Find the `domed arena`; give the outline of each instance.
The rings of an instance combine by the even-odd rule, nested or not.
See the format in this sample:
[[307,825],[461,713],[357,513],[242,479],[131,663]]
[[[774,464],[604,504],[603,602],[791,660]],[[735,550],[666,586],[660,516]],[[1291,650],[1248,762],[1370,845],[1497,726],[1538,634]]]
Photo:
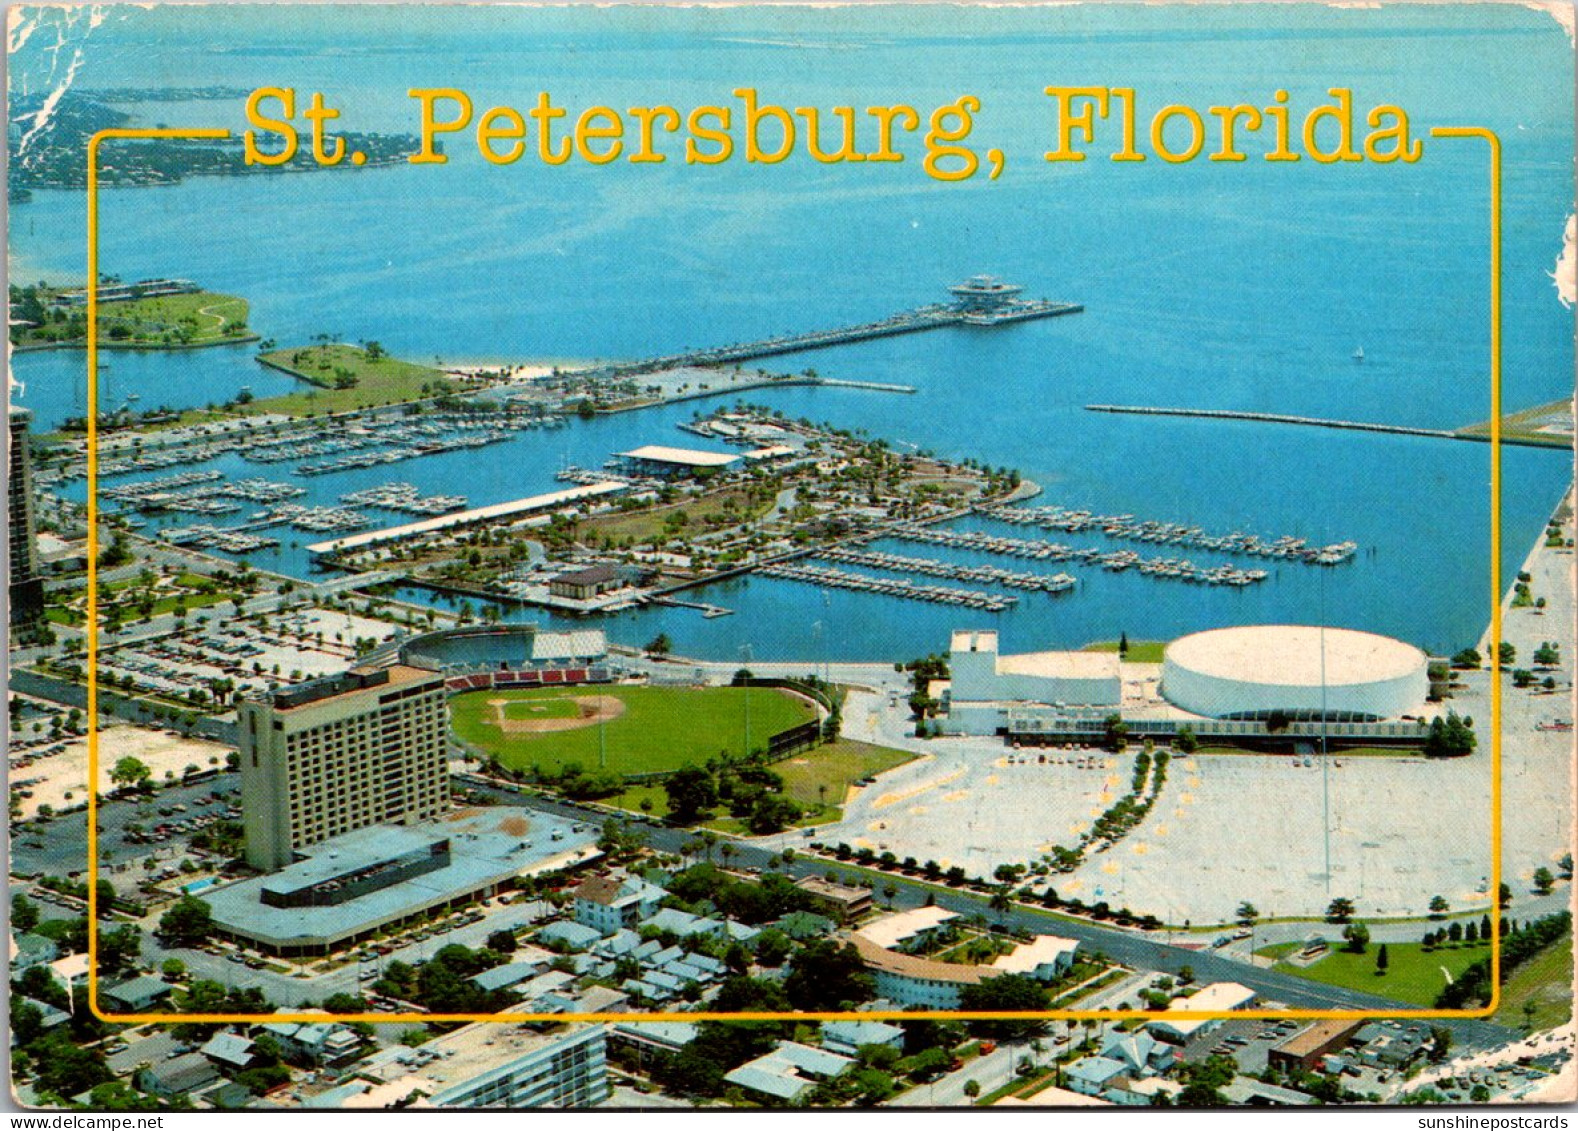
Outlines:
[[1253,719],[1281,715],[1292,719],[1367,720],[1388,719],[1419,711],[1428,693],[1428,658],[1422,651],[1401,641],[1369,632],[1313,626],[1262,625],[1218,629],[1188,635],[1171,643],[1164,652],[1161,693],[1171,704],[1195,714],[1214,718]]

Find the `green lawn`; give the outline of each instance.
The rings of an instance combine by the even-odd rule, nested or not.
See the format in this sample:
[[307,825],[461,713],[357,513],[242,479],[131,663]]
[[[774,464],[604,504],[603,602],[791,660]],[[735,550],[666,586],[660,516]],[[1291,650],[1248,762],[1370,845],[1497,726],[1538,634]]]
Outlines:
[[[1501,1004],[1493,1019],[1496,1023],[1520,1029],[1532,1022],[1532,1031],[1540,1031],[1564,1024],[1572,1017],[1573,940],[1570,931],[1517,968],[1502,988]],[[1532,1018],[1524,1011],[1527,1002],[1534,1003]]]
[[[111,346],[175,347],[219,344],[249,340],[252,336],[247,326],[249,307],[245,299],[209,291],[114,302],[101,302],[98,311],[99,343]],[[21,329],[16,339],[19,345],[34,345],[54,341],[85,346],[86,336],[85,324],[78,330],[75,322],[59,323],[46,322],[43,326]],[[85,314],[85,307],[73,312]]]
[[[452,725],[459,738],[488,753],[496,754],[506,766],[554,770],[574,761],[589,771],[599,768],[605,741],[607,769],[625,774],[673,770],[687,763],[699,764],[721,752],[736,757],[744,751],[748,698],[751,747],[765,747],[769,735],[817,718],[816,709],[804,699],[779,690],[730,688],[585,687],[471,692],[451,699]],[[613,695],[625,704],[624,714],[604,724],[557,732],[505,735],[500,732],[490,700],[503,699],[517,712],[516,702],[565,701],[567,696]]]
[[1256,955],[1281,959],[1302,949],[1303,944],[1299,942],[1284,942],[1258,948],[1254,951]]
[[[1164,650],[1169,642],[1165,641],[1141,641],[1131,640],[1128,645],[1128,649],[1123,658],[1125,662],[1138,663],[1162,663]],[[1083,650],[1089,652],[1115,652],[1119,650],[1120,640],[1094,642],[1086,645]]]
[[862,778],[880,773],[913,760],[917,755],[901,750],[844,739],[840,739],[774,764],[773,770],[784,779],[784,794],[803,805],[823,803],[835,808],[841,806],[849,785]]
[[[840,739],[773,764],[770,768],[784,779],[784,794],[811,810],[826,796],[826,808],[809,813],[796,825],[803,826],[822,824],[840,819],[842,812],[840,805],[849,784],[863,777],[876,774],[903,764],[917,756],[909,752],[855,741]],[[666,794],[661,784],[631,784],[609,802],[615,806],[661,818],[668,814]],[[720,815],[703,823],[703,827],[730,833],[746,833],[745,823],[720,811]]]
[[[414,401],[449,391],[452,387],[440,370],[384,356],[374,360],[358,347],[337,343],[277,350],[259,355],[259,361],[292,374],[314,386],[311,390],[253,401],[235,410],[247,414],[274,413],[295,416],[313,416]],[[337,383],[355,382],[347,387],[335,387]]]
[[1364,991],[1423,1006],[1431,1006],[1446,983],[1442,967],[1455,978],[1471,963],[1489,955],[1488,946],[1480,945],[1438,948],[1428,953],[1417,943],[1387,943],[1389,967],[1384,976],[1376,972],[1376,956],[1380,945],[1372,943],[1364,955],[1337,950],[1309,967],[1279,962],[1278,971],[1333,985]]

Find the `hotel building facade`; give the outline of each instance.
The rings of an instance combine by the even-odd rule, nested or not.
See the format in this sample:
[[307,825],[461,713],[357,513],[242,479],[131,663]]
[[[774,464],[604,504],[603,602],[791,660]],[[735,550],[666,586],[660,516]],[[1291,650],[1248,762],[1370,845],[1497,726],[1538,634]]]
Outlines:
[[443,674],[398,664],[388,669],[360,670],[276,692],[266,699],[242,702],[237,716],[246,858],[252,866],[268,872],[292,864],[299,849],[351,831],[375,824],[411,824],[436,818],[450,807],[447,761],[448,714]]

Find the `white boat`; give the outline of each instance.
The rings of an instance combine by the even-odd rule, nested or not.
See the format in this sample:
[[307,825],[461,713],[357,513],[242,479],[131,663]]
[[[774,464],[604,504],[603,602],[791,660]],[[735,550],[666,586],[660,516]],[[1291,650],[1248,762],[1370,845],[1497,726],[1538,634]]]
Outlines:
[[1352,356],[1354,361],[1357,363],[1362,363],[1365,359],[1365,353],[1361,344],[1354,352]]

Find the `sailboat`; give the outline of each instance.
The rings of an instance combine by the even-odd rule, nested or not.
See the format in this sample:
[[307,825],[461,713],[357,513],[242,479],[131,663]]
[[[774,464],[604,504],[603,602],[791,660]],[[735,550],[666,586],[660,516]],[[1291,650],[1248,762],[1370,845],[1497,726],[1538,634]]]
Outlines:
[[1354,352],[1352,356],[1355,363],[1362,363],[1365,359],[1365,353],[1361,344]]

